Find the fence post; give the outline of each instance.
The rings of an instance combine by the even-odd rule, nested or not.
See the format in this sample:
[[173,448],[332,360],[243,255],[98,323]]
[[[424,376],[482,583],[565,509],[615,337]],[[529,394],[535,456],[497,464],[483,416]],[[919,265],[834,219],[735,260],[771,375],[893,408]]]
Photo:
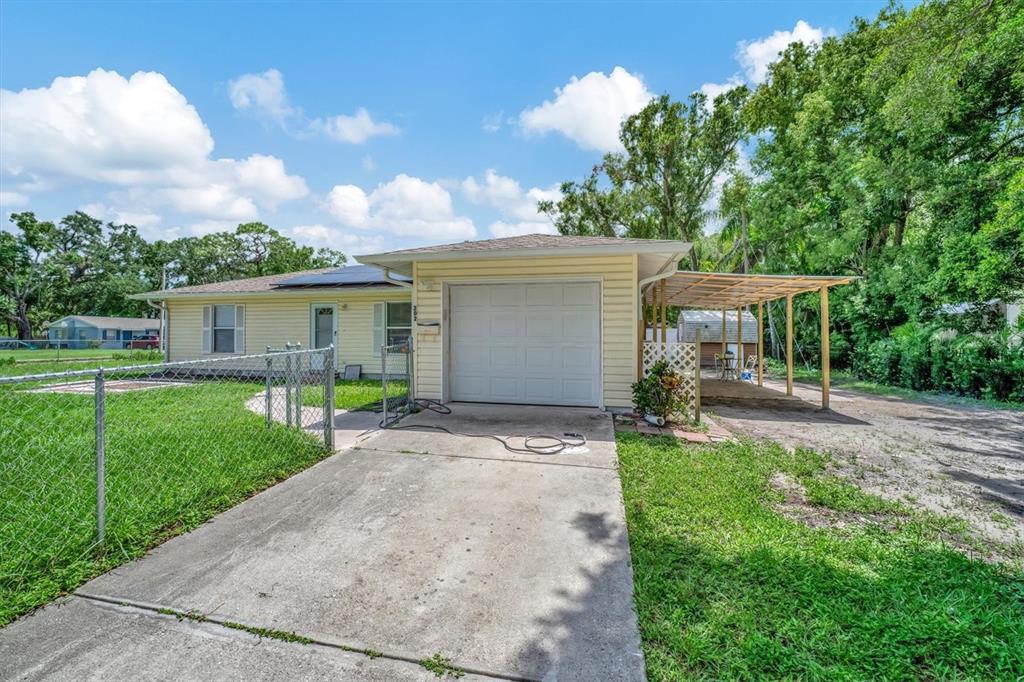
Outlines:
[[295,389],[294,402],[295,416],[294,423],[299,428],[303,428],[301,392],[302,388],[304,369],[304,362],[311,362],[312,356],[310,353],[305,355],[296,355],[294,383]]
[[334,408],[334,345],[332,344],[325,350],[324,369],[324,440],[326,446],[333,450],[334,444],[334,430],[333,426]]
[[695,335],[695,382],[694,415],[695,423],[700,425],[701,419],[701,351],[702,347],[701,338],[701,327],[696,324]]
[[284,383],[285,391],[285,401],[286,425],[290,427],[292,424],[292,397],[291,393],[292,371],[291,372],[292,359],[291,355],[286,352],[285,357],[285,379]]
[[272,358],[269,353],[271,348],[267,347],[268,355],[266,359],[265,395],[265,406],[266,424],[268,428],[272,425]]
[[105,378],[103,369],[100,369],[95,378],[95,440],[96,462],[96,499],[97,543],[103,545],[105,538]]
[[385,345],[381,347],[382,367],[382,404],[383,424],[386,426],[388,422],[388,408],[387,363],[387,346]]

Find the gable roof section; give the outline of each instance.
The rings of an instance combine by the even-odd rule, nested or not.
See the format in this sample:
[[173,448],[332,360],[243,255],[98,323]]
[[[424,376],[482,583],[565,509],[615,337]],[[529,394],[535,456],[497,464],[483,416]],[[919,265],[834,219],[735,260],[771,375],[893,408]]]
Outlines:
[[676,260],[682,259],[692,247],[689,242],[670,240],[636,239],[610,237],[538,234],[528,234],[517,236],[421,247],[355,257],[359,262],[384,268],[409,275],[414,261],[461,260],[495,258],[523,258],[641,254],[648,255],[657,262],[659,269],[668,258]]
[[151,299],[155,300],[188,296],[213,295],[254,294],[296,290],[306,288],[344,288],[357,287],[392,288],[398,286],[387,282],[379,268],[367,266],[347,266],[316,269],[234,280],[133,294],[127,297],[133,299]]

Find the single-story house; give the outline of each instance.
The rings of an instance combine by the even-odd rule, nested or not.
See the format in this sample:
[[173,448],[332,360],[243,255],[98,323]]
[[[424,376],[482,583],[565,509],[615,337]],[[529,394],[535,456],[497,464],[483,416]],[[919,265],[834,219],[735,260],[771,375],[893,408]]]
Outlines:
[[[695,343],[698,329],[700,331],[701,345],[700,354],[702,366],[713,366],[715,354],[722,354],[723,310],[682,310],[678,320],[678,329],[683,343]],[[739,357],[745,359],[756,352],[758,325],[756,317],[749,311],[743,310],[741,329],[737,329],[738,312],[733,310],[724,312],[725,343],[726,351],[736,355],[737,351],[737,333],[742,332],[742,348],[739,353]]]
[[47,324],[47,337],[50,344],[55,346],[59,344],[66,348],[82,348],[97,347],[111,349],[127,348],[131,340],[138,336],[159,334],[160,323],[159,319],[71,315]]
[[[309,347],[336,346],[335,368],[358,363],[365,374],[379,373],[381,346],[413,338],[415,397],[435,400],[589,406],[612,409],[631,407],[631,385],[641,373],[649,302],[661,284],[660,305],[687,306],[689,293],[703,290],[674,280],[691,244],[680,241],[535,234],[402,250],[356,257],[362,265],[261,277],[136,294],[131,298],[161,302],[165,309],[167,354],[170,361],[255,353],[290,342]],[[850,278],[781,278],[762,285],[760,278],[720,299],[729,308],[801,292],[825,290]]]

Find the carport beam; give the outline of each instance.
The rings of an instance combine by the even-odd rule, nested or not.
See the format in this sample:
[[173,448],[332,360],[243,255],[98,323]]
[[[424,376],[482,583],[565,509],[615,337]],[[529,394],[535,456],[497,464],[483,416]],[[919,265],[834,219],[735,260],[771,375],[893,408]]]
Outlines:
[[786,395],[793,396],[793,299],[792,295],[786,295]]
[[823,410],[829,410],[830,386],[830,342],[829,319],[829,306],[828,287],[824,286],[820,288],[821,328],[821,351],[822,385],[821,405]]

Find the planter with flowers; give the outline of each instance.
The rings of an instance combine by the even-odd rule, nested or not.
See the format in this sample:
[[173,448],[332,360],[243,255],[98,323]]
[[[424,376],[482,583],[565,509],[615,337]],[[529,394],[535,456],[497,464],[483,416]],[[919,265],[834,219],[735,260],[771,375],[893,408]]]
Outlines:
[[668,362],[660,361],[653,365],[646,376],[632,385],[633,401],[637,411],[648,423],[658,426],[662,426],[684,411],[686,406],[685,402],[684,383],[682,376],[669,367]]

